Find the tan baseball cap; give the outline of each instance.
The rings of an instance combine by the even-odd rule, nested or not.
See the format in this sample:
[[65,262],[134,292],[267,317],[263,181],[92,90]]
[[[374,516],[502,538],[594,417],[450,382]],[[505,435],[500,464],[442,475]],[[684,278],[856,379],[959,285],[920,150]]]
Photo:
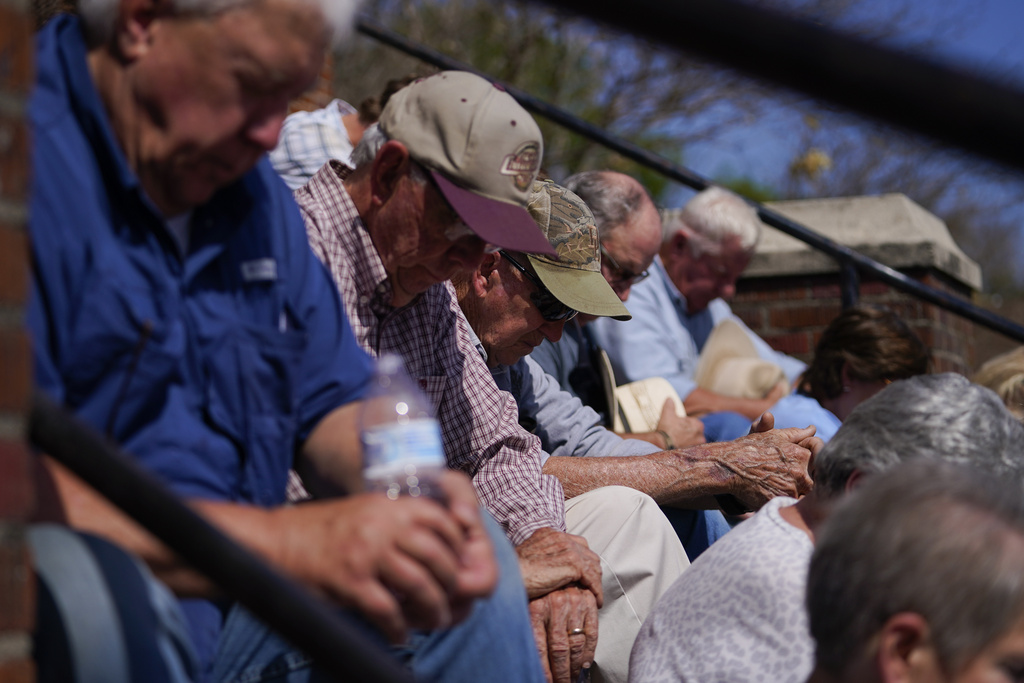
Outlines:
[[441,192],[466,224],[481,238],[489,243],[520,252],[554,254],[553,250],[526,210],[532,184],[540,167],[543,151],[542,135],[535,121],[503,88],[469,72],[445,71],[414,82],[392,95],[377,124],[389,138],[404,143],[413,159],[429,170]]
[[557,253],[555,257],[532,255],[528,257],[538,276],[555,297],[568,307],[589,315],[609,317],[619,320],[628,320],[632,317],[601,273],[598,233],[592,212],[582,199],[568,189],[549,181],[534,181],[528,208],[531,215]]

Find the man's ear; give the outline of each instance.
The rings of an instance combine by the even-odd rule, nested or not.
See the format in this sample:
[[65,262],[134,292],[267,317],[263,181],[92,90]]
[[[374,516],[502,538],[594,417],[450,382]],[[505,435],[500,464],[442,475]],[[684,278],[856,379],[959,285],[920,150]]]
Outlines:
[[472,287],[477,296],[481,296],[487,293],[491,287],[491,279],[498,267],[501,258],[500,253],[484,254],[483,259],[479,267],[473,271],[470,281]]
[[686,252],[689,242],[689,238],[685,231],[679,230],[672,236],[670,241],[673,253],[676,255],[681,255]]
[[910,612],[901,612],[890,617],[883,626],[876,639],[877,649],[875,656],[879,677],[884,683],[899,683],[934,680],[935,672],[939,671],[937,658],[931,641],[929,626],[923,616]]
[[855,468],[851,473],[844,485],[844,494],[849,494],[852,492],[866,481],[867,481],[868,475],[864,472]]
[[134,61],[147,53],[151,46],[154,24],[159,17],[172,14],[172,3],[168,0],[120,0],[118,14],[115,26],[115,39],[118,56],[128,62]]
[[410,172],[411,159],[407,148],[402,143],[390,140],[381,147],[372,163],[370,173],[370,187],[372,203],[379,206],[385,204],[395,193],[401,179]]

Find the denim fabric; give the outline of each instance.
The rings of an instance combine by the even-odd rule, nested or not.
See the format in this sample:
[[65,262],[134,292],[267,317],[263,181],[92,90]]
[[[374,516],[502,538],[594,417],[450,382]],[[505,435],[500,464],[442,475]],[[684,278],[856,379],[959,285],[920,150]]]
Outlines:
[[133,680],[154,683],[193,683],[197,666],[185,624],[176,601],[164,585],[158,582],[141,562],[105,540],[52,524],[40,524],[31,526],[29,534],[38,580],[37,610],[33,649],[39,683],[128,683]]
[[719,412],[705,414],[699,418],[704,424],[706,442],[716,442],[731,441],[749,433],[752,421],[743,415],[733,412]]
[[[484,512],[488,530],[493,542],[501,574],[497,590],[486,600],[478,601],[468,618],[453,628],[431,632],[413,634],[405,645],[388,649],[382,637],[370,626],[350,614],[343,614],[362,632],[410,669],[418,681],[442,681],[446,682],[479,681],[491,676],[504,680],[528,683],[544,680],[530,625],[525,590],[519,573],[517,556],[498,525]],[[309,658],[291,646],[243,609],[235,606],[226,622],[212,679],[216,683],[319,683],[331,680],[314,666]]]

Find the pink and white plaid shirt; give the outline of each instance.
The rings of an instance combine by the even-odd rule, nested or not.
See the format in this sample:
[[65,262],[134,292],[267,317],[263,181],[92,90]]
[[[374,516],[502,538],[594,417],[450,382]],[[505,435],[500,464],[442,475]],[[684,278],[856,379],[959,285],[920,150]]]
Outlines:
[[342,182],[349,169],[336,162],[325,166],[294,194],[304,217],[311,246],[321,261],[327,266],[339,290],[354,333],[360,345],[374,357],[389,351],[403,355],[409,374],[419,380],[440,422],[449,466],[471,476],[484,506],[504,528],[515,546],[544,526],[565,531],[564,494],[559,480],[541,473],[540,439],[520,428],[515,398],[497,388],[489,370],[471,341],[468,325],[461,312],[452,285],[448,282],[433,286],[408,305],[397,309],[390,305],[392,290],[381,260],[360,217]]

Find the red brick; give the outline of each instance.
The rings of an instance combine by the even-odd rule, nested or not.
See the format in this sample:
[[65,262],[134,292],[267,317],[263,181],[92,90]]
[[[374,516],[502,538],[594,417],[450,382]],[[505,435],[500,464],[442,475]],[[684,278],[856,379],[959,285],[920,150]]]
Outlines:
[[0,227],[0,302],[10,304],[22,304],[27,298],[29,281],[28,262],[29,258],[26,234],[21,230]]
[[27,193],[28,187],[27,161],[29,157],[27,125],[19,118],[13,118],[5,116],[0,116],[0,196],[10,201],[19,202],[23,201]]
[[768,343],[771,347],[781,352],[788,354],[795,354],[810,353],[812,350],[809,340],[808,334],[803,332],[798,332],[789,334],[771,335],[763,337],[764,341]]
[[35,502],[29,467],[29,458],[33,457],[24,442],[12,440],[0,440],[0,519],[15,519],[26,520],[33,509]]
[[807,288],[792,288],[784,289],[768,288],[756,283],[745,287],[742,280],[737,283],[737,293],[734,300],[738,302],[754,302],[758,303],[800,299],[807,298]]
[[0,522],[0,632],[32,631],[34,624],[35,589],[31,566],[30,554],[23,531],[23,527],[19,523],[7,522]]
[[839,299],[841,295],[841,290],[839,284],[820,284],[812,287],[812,298],[816,300],[825,299]]
[[771,327],[784,330],[792,330],[811,327],[826,327],[841,310],[840,306],[826,303],[821,305],[815,304],[775,308],[771,310],[769,319]]
[[761,306],[732,306],[733,313],[743,321],[746,325],[752,329],[759,329],[763,327],[765,318],[766,309]]
[[860,292],[861,296],[883,296],[891,291],[890,286],[882,282],[872,281],[867,282],[861,282],[860,287]]
[[9,411],[20,412],[27,409],[31,390],[31,354],[27,335],[24,330],[0,329],[0,411]]
[[36,677],[34,664],[30,659],[0,662],[0,683],[34,683]]
[[32,64],[34,28],[30,13],[19,10],[7,4],[0,4],[0,90],[28,93],[34,78],[34,72]]

